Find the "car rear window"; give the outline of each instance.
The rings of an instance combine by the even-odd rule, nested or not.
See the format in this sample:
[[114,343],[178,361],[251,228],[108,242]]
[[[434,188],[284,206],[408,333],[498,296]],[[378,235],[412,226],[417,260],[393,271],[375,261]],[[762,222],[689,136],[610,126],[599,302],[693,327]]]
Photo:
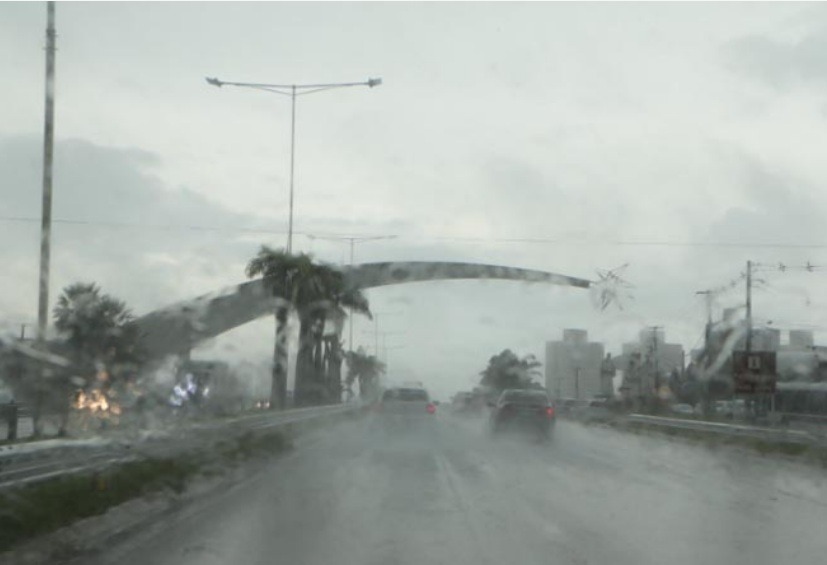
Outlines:
[[383,396],[383,400],[412,401],[428,401],[429,399],[427,392],[421,389],[392,389],[384,392]]
[[549,403],[548,396],[542,393],[530,392],[510,392],[504,394],[502,400],[506,402],[510,402],[523,404],[546,405]]

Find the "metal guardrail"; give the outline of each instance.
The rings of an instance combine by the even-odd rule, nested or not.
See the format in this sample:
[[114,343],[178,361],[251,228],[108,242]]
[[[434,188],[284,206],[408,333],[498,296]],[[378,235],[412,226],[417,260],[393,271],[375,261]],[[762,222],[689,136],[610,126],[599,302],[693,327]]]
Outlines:
[[192,450],[209,446],[217,439],[217,434],[230,435],[248,431],[269,429],[360,410],[361,404],[350,404],[316,407],[248,415],[235,418],[202,422],[189,422],[183,426],[164,430],[136,439],[112,437],[87,440],[45,440],[4,446],[0,447],[0,489],[23,485],[69,474],[98,470],[113,465],[150,457],[159,457],[171,455],[183,449]]
[[640,414],[631,414],[622,419],[628,422],[639,423],[656,427],[690,430],[767,440],[801,444],[827,444],[827,437],[808,431],[803,430],[772,428],[723,423],[698,420],[652,416]]

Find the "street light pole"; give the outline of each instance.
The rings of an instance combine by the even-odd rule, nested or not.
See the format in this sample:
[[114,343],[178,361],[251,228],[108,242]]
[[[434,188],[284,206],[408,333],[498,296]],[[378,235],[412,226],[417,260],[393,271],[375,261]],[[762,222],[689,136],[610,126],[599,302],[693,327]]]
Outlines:
[[[379,359],[379,316],[394,316],[401,315],[401,312],[373,312],[374,326],[374,332],[365,332],[366,334],[373,333],[375,345],[374,350],[376,358]],[[395,333],[393,332],[383,332],[386,333]]]
[[[360,242],[358,243],[387,239],[396,239],[396,235],[378,236],[350,237],[318,236],[309,233],[308,236],[311,240],[320,239],[318,240],[339,241],[348,241],[350,246],[350,269],[352,270],[354,266],[354,251],[355,243]],[[349,318],[349,351],[353,353],[353,311],[351,307]]]
[[[375,357],[387,366],[388,358],[387,352],[390,350],[404,348],[404,345],[399,345],[388,347],[387,344],[387,336],[398,336],[408,334],[404,331],[382,331],[374,330],[374,332],[365,332],[365,335],[374,334],[376,353]],[[381,336],[381,349],[379,349],[379,336]]]
[[337,88],[342,88],[358,86],[365,86],[372,88],[382,84],[382,78],[371,78],[363,82],[315,84],[293,84],[287,85],[259,83],[230,82],[208,77],[205,82],[216,87],[231,86],[261,90],[291,97],[291,145],[290,164],[288,233],[286,251],[292,253],[294,207],[294,181],[295,159],[296,105],[296,97]]
[[384,363],[386,372],[388,371],[389,367],[389,362],[388,351],[403,349],[407,346],[403,345],[400,345],[389,347],[383,346],[383,354],[384,358],[383,363]]

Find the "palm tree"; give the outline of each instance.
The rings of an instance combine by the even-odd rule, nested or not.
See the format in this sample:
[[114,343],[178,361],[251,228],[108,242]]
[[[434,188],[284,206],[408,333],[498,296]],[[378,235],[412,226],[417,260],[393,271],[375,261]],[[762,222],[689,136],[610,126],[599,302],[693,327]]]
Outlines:
[[335,403],[341,402],[343,389],[341,376],[344,357],[343,342],[341,338],[347,314],[343,308],[338,307],[329,313],[326,321],[332,327],[324,333],[324,351],[323,360],[325,380],[329,399]]
[[538,378],[542,375],[538,369],[542,364],[532,355],[520,358],[508,348],[500,353],[490,358],[489,363],[485,370],[481,372],[482,379],[480,384],[490,387],[497,391],[518,388],[532,388],[532,378]]
[[[57,388],[63,389],[70,388],[77,390],[78,386],[70,386],[70,382],[79,374],[85,382],[80,387],[86,387],[95,373],[105,374],[105,380],[93,386],[103,386],[102,393],[107,395],[115,382],[140,363],[140,337],[136,328],[132,323],[134,318],[124,302],[101,292],[99,287],[93,283],[76,283],[65,288],[59,297],[53,312],[56,328],[60,333],[73,358],[73,366]],[[61,434],[65,432],[68,415],[69,403],[68,398],[59,400],[61,411]]]
[[272,409],[285,409],[288,363],[288,350],[287,337],[290,306],[295,301],[300,275],[307,270],[312,261],[306,254],[294,255],[282,250],[275,250],[267,246],[262,246],[256,256],[250,260],[246,268],[246,273],[249,278],[262,277],[271,294],[276,300],[275,316],[276,326],[270,405]]
[[312,400],[313,393],[308,398],[307,389],[316,389],[324,379],[316,368],[323,364],[323,340],[325,320],[341,306],[351,306],[357,312],[369,314],[368,303],[361,291],[348,286],[342,272],[330,266],[314,263],[312,256],[304,253],[296,255],[262,246],[257,255],[248,263],[246,271],[248,277],[262,276],[272,295],[277,301],[275,314],[276,322],[276,341],[274,350],[273,381],[271,392],[271,408],[281,408],[285,407],[288,360],[287,333],[291,307],[296,309],[300,319],[300,342],[296,371],[295,398],[298,405]]
[[364,400],[371,400],[375,398],[376,394],[376,387],[379,376],[385,372],[385,364],[378,360],[375,356],[367,355],[361,346],[356,352],[348,352],[345,356],[348,367],[347,387],[349,391],[353,383],[358,380],[360,388],[360,397]]
[[116,357],[123,358],[133,350],[137,338],[134,327],[129,324],[134,318],[125,303],[110,296],[100,293],[100,288],[93,283],[76,283],[65,288],[59,298],[53,312],[56,328],[64,337],[76,356],[76,362],[88,365],[98,362],[112,361]]
[[[359,289],[350,287],[342,271],[326,264],[316,264],[311,275],[307,280],[301,296],[294,304],[299,313],[300,323],[299,351],[296,368],[296,399],[298,404],[312,404],[339,401],[341,397],[340,370],[342,357],[340,339],[344,316],[343,306],[354,312],[371,316],[367,299]],[[326,331],[328,324],[333,326],[333,335]]]

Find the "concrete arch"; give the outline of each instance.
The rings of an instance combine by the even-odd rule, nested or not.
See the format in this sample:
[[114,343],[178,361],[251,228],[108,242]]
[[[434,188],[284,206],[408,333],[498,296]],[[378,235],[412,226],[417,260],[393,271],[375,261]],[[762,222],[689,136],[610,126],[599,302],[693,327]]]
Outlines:
[[[259,279],[168,306],[140,317],[136,321],[144,336],[144,346],[149,357],[157,359],[187,351],[201,341],[215,337],[234,328],[274,312],[277,300],[269,295],[263,281]],[[510,280],[545,283],[587,289],[592,285],[588,280],[543,271],[484,264],[447,262],[386,262],[363,264],[345,268],[344,272],[353,286],[364,289],[397,284],[442,280],[479,279]]]

